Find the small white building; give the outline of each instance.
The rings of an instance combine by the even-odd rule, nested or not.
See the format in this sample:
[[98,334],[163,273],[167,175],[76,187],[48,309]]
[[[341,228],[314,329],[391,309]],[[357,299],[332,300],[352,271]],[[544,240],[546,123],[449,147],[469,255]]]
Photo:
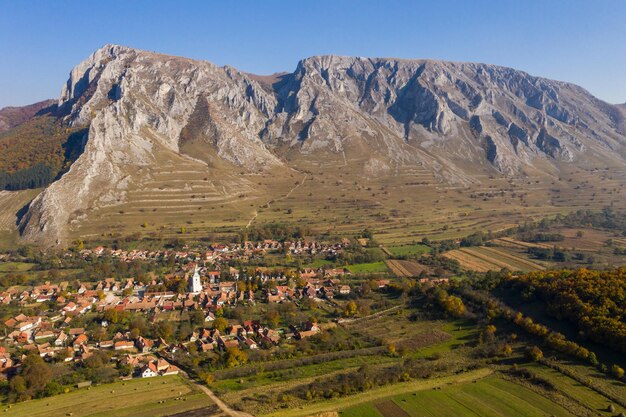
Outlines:
[[202,290],[202,286],[199,271],[199,269],[196,265],[193,276],[189,279],[189,292],[192,293],[196,294],[201,292]]
[[140,370],[140,374],[142,378],[154,377],[158,375],[156,367],[152,362],[151,362],[147,364]]

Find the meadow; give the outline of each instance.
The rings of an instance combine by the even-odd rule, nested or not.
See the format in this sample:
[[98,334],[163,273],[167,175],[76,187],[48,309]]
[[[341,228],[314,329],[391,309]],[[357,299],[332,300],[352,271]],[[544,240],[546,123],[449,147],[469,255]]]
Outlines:
[[177,375],[156,378],[136,379],[85,388],[52,397],[27,401],[15,404],[2,406],[7,415],[14,417],[55,417],[60,416],[87,417],[122,416],[143,417],[164,416],[199,409],[204,409],[203,416],[215,416],[219,415],[210,398]]
[[459,416],[464,415],[487,417],[514,416],[542,417],[548,415],[567,417],[574,415],[542,396],[522,386],[495,376],[490,376],[473,381],[446,385],[437,389],[427,389],[380,399],[374,401],[343,409],[339,412],[339,416],[346,417],[358,417],[362,416],[381,417]]

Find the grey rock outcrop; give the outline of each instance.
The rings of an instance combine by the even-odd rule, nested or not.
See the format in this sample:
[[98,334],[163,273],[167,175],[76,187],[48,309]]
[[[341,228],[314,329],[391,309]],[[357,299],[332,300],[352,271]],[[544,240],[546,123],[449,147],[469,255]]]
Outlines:
[[506,176],[565,163],[609,158],[624,162],[626,140],[623,111],[599,100],[578,86],[531,76],[523,72],[493,65],[422,60],[320,56],[303,59],[293,73],[277,76],[272,82],[226,67],[108,44],[73,69],[58,101],[58,113],[72,124],[90,126],[86,149],[64,176],[52,184],[33,201],[19,228],[27,241],[49,244],[66,242],[68,226],[91,210],[122,200],[129,185],[138,180],[130,173],[138,167],[156,165],[158,148],[181,153],[181,140],[189,135],[234,167],[253,172],[292,163],[297,158],[316,158],[331,154],[360,159],[365,175],[390,175],[390,168],[417,165],[433,169],[441,181],[468,182],[476,172],[497,171]]

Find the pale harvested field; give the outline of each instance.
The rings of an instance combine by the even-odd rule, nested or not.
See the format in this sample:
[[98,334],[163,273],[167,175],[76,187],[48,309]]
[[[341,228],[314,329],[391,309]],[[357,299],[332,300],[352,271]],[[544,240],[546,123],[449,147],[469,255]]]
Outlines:
[[542,270],[545,269],[545,265],[541,263],[527,259],[519,255],[500,249],[489,247],[472,247],[470,248],[461,248],[444,253],[443,256],[457,260],[463,269],[485,272],[491,270],[498,270],[505,268],[515,271],[519,270],[526,271]]
[[408,260],[385,260],[387,265],[396,276],[401,277],[414,277],[419,275],[423,271],[428,271],[428,268],[414,261]]

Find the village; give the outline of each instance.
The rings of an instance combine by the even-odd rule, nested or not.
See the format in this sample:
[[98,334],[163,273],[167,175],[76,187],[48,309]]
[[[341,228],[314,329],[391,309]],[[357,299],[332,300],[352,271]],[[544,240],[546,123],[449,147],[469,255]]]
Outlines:
[[194,250],[190,249],[181,251],[169,250],[141,250],[107,249],[101,246],[90,249],[81,249],[79,255],[86,258],[92,256],[109,256],[126,261],[139,260],[160,260],[173,257],[178,261],[191,260],[222,263],[231,260],[247,261],[255,257],[261,257],[270,253],[281,253],[293,255],[327,255],[334,256],[342,252],[344,248],[350,244],[350,239],[343,239],[339,242],[332,244],[314,241],[300,240],[280,242],[272,239],[266,239],[257,242],[247,241],[240,243],[233,243],[227,244],[213,243],[205,250]]
[[[4,330],[0,338],[0,377],[5,379],[17,372],[27,354],[36,354],[48,362],[82,364],[97,352],[106,352],[116,366],[127,370],[126,378],[144,378],[178,373],[179,369],[173,362],[163,359],[190,352],[224,354],[233,350],[244,351],[272,348],[288,340],[301,340],[318,334],[322,329],[314,319],[284,326],[256,319],[224,320],[225,310],[240,306],[275,305],[283,303],[323,303],[334,307],[334,297],[346,297],[359,290],[341,281],[351,273],[345,268],[304,268],[298,272],[278,273],[257,268],[251,275],[226,263],[234,258],[245,260],[271,252],[287,251],[292,254],[338,253],[346,243],[327,245],[305,242],[285,242],[266,241],[255,243],[249,242],[239,245],[214,245],[207,251],[134,251],[110,250],[102,247],[80,251],[79,256],[85,259],[92,257],[110,257],[125,262],[140,260],[147,262],[174,258],[175,263],[170,273],[144,282],[130,278],[124,279],[106,278],[96,281],[85,280],[46,282],[27,288],[15,286],[0,292],[0,305],[13,306],[19,313],[2,322]],[[170,313],[193,315],[195,326],[183,339],[167,342],[164,337],[150,337],[135,328],[120,328],[121,317],[142,316],[152,326],[167,321]],[[379,280],[376,284],[380,289],[389,284],[389,280]],[[97,324],[85,328],[86,317]],[[118,331],[112,332],[115,322]]]

